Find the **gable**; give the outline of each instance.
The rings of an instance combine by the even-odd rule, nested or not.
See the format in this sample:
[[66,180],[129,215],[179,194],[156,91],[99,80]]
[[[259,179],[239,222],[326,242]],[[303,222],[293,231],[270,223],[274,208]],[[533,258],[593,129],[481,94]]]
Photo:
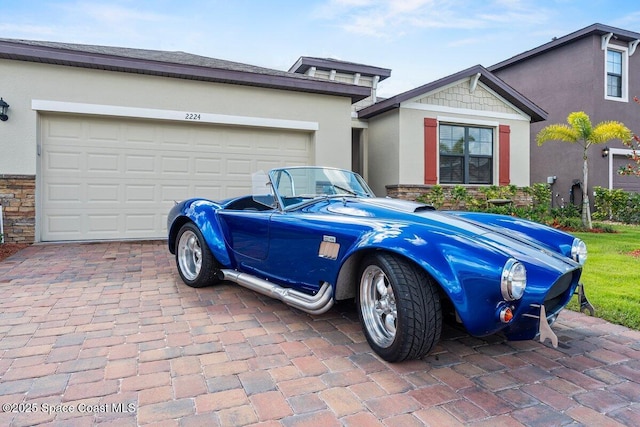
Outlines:
[[447,107],[455,109],[473,110],[505,114],[511,115],[515,114],[523,116],[522,112],[515,108],[509,103],[479,82],[472,91],[469,80],[464,80],[449,86],[439,91],[430,93],[409,103],[419,108],[421,104],[425,107],[431,105],[441,107]]
[[[505,115],[503,111],[496,111],[492,109],[509,109],[506,114],[510,118],[525,120],[535,123],[546,119],[547,113],[517,91],[495,76],[482,66],[478,65],[386,99],[364,108],[358,111],[358,119],[368,119],[400,107],[437,111],[447,110],[464,114],[486,114]],[[424,99],[444,91],[454,91],[445,94],[444,99]],[[479,88],[486,90],[488,94],[475,93]],[[450,106],[452,102],[457,106]]]

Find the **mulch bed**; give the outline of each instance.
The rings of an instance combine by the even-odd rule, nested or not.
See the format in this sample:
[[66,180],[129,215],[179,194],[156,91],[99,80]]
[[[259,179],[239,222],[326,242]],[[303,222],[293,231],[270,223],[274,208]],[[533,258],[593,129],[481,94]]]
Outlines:
[[27,247],[31,245],[28,244],[20,243],[0,243],[0,262],[6,258]]

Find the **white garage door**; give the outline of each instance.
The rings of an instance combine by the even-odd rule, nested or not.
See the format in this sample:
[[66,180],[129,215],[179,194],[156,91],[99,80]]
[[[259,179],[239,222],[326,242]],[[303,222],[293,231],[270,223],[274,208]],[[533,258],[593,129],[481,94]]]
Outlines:
[[312,164],[311,134],[307,132],[213,125],[66,115],[43,115],[41,123],[41,241],[166,238],[166,216],[174,201],[196,196],[219,200],[251,192],[250,173],[279,166]]

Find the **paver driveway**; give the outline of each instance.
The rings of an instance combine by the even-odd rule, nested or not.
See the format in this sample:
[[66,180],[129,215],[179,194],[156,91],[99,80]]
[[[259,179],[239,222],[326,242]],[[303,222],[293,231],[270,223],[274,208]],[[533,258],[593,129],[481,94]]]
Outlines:
[[364,341],[353,304],[339,305],[323,316],[310,316],[230,283],[198,290],[182,285],[164,242],[120,242],[32,246],[0,263],[0,425],[162,425],[323,425],[371,426],[452,425],[640,425],[640,333],[576,313],[564,312],[554,327],[562,345],[557,349],[535,342],[506,342],[497,336],[479,340],[448,326],[434,353],[422,360],[390,365],[378,359]]

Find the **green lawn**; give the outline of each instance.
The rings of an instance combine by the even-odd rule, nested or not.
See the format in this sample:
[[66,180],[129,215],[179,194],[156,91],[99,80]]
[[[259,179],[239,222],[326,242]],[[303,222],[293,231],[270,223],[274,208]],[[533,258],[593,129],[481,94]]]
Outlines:
[[[640,258],[632,256],[631,252],[640,250],[640,226],[615,226],[616,233],[571,233],[585,241],[588,249],[588,257],[583,271],[582,282],[585,286],[585,292],[596,311],[596,316],[611,322],[640,330]],[[575,297],[569,307],[574,310],[579,309]]]

